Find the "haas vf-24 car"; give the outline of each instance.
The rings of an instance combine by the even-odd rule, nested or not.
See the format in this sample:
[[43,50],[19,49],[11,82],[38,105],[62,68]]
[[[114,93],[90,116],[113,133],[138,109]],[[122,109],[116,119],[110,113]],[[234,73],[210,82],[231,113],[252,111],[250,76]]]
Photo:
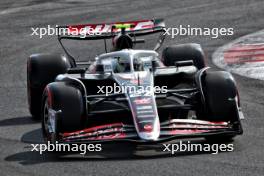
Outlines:
[[[165,24],[162,19],[151,20],[131,21],[101,24],[91,24],[60,26],[57,30],[66,29],[68,33],[58,35],[59,42],[65,51],[65,55],[47,54],[34,54],[29,57],[27,68],[27,84],[29,108],[33,118],[41,118],[43,135],[46,141],[65,143],[84,143],[114,141],[161,142],[179,138],[205,137],[206,139],[223,140],[228,140],[242,133],[242,127],[240,121],[243,116],[241,110],[238,91],[234,79],[230,73],[225,71],[214,71],[205,65],[204,53],[200,45],[195,43],[174,45],[163,48],[160,56],[157,51],[161,46],[165,37]],[[71,40],[104,40],[103,48],[106,52],[86,61],[77,61],[64,46],[62,41],[66,39]],[[155,48],[149,51],[143,48],[136,49],[135,45],[141,45],[146,41],[141,37],[157,33],[159,35]],[[106,88],[118,88],[123,91],[106,92]],[[107,41],[111,42],[111,49],[107,49]],[[85,36],[82,31],[86,31]]]

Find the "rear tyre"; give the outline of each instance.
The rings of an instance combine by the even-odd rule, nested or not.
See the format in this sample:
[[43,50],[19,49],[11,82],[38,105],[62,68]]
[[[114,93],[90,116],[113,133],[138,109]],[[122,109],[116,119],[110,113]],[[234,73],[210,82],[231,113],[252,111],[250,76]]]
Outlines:
[[[73,131],[81,129],[83,120],[82,118],[84,114],[84,107],[83,98],[82,94],[80,90],[72,86],[66,84],[62,82],[55,82],[47,85],[45,89],[43,94],[42,107],[42,126],[43,136],[46,142],[49,141],[53,142],[60,140],[59,134],[61,133]],[[50,131],[52,121],[53,119],[53,126],[55,129],[54,131]],[[57,112],[54,118],[50,112]]]
[[201,69],[205,67],[205,56],[203,51],[200,45],[199,44],[191,43],[189,44],[185,44],[175,45],[169,46],[164,49],[162,53],[162,57],[163,63],[167,66],[174,66],[176,61],[183,61],[192,60],[195,66],[199,69]]
[[66,57],[60,55],[42,54],[37,54],[30,56],[27,62],[27,86],[28,98],[29,110],[32,116],[32,118],[36,119],[40,119],[41,115],[41,102],[43,91],[45,87],[48,83],[53,82],[57,75],[62,74],[67,72],[67,69],[71,67],[71,65],[69,61]]

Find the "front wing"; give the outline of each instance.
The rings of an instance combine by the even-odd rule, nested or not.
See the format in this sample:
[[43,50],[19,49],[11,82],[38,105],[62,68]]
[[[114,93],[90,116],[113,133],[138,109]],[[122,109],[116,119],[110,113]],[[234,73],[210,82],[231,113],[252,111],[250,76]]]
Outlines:
[[200,120],[186,119],[172,119],[165,122],[161,123],[160,128],[160,135],[158,139],[154,141],[140,139],[138,136],[134,126],[121,123],[106,124],[94,127],[87,128],[82,130],[71,132],[61,134],[61,143],[95,143],[119,141],[135,142],[144,143],[153,143],[164,142],[176,139],[183,138],[190,138],[203,137],[217,135],[235,135],[243,133],[242,128],[240,122],[233,123],[229,122],[212,122]]

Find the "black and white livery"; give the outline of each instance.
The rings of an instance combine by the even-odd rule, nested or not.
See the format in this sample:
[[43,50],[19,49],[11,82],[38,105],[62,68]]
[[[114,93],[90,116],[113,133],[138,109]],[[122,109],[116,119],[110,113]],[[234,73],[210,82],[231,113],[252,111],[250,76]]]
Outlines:
[[[65,51],[66,55],[42,54],[34,54],[29,57],[27,73],[29,110],[34,118],[41,118],[43,134],[46,141],[72,143],[83,143],[113,141],[161,142],[184,137],[204,137],[209,140],[228,140],[239,134],[243,134],[240,120],[243,116],[240,105],[238,91],[234,79],[230,73],[225,71],[214,71],[205,65],[203,50],[199,44],[182,44],[165,47],[160,56],[158,51],[165,37],[165,22],[158,19],[100,24],[94,24],[63,26],[59,27],[70,30],[68,34],[58,36],[59,41]],[[83,40],[112,40],[111,52],[108,52],[105,45],[106,53],[97,56],[93,61],[79,62],[67,51],[62,43],[62,39]],[[155,48],[152,50],[134,49],[135,43],[142,43],[146,41],[139,37],[155,33],[160,34]],[[85,36],[81,35],[83,31],[87,32]],[[72,33],[75,28],[78,33]]]

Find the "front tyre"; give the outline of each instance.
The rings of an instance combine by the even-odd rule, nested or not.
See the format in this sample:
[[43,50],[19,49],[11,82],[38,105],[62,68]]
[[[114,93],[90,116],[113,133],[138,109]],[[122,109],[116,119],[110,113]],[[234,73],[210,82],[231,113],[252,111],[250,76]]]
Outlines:
[[[238,108],[239,101],[238,98],[238,93],[236,85],[234,79],[230,73],[225,71],[209,71],[207,70],[203,76],[201,82],[202,80],[202,85],[203,99],[203,113],[197,116],[199,119],[209,121],[219,122],[223,121],[232,123],[236,131],[241,130]],[[231,139],[237,135],[234,134],[223,134],[219,135],[215,135],[206,137],[207,140],[215,142],[227,142],[233,140]]]
[[77,130],[81,129],[83,122],[84,108],[83,97],[81,92],[79,89],[61,82],[55,82],[47,85],[45,89],[43,94],[42,107],[42,130],[44,139],[46,142],[49,141],[53,143],[60,140],[60,134],[63,133]]

